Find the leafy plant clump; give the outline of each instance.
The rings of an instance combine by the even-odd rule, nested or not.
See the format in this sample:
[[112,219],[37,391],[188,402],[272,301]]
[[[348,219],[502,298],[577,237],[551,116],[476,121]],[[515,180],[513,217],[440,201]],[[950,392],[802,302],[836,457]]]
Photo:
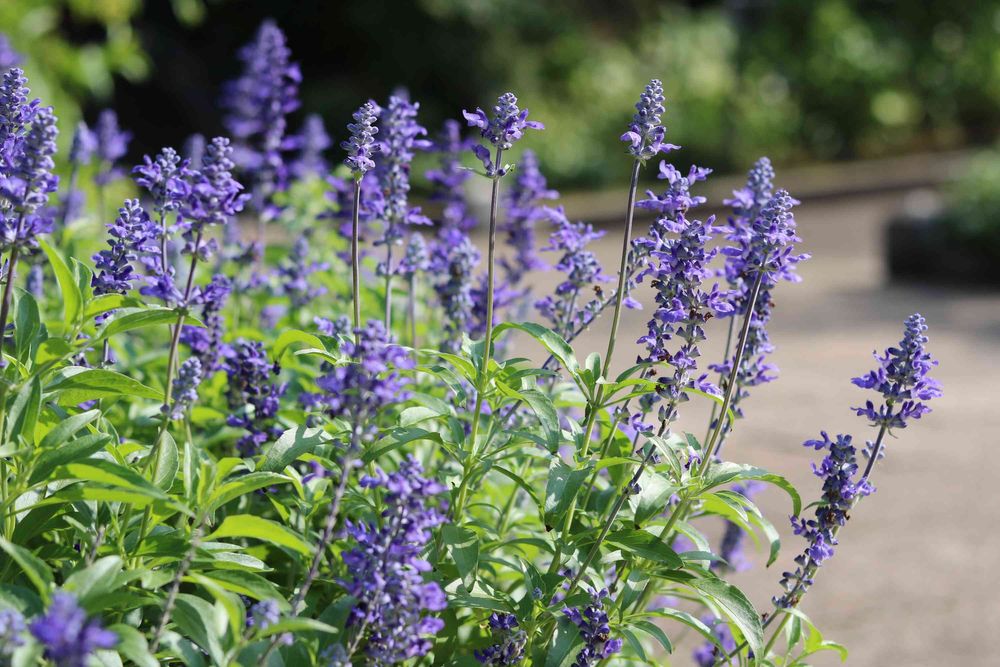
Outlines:
[[[794,199],[776,186],[768,159],[755,163],[724,224],[692,217],[705,199],[692,190],[711,170],[658,164],[663,188],[636,201],[639,175],[648,162],[678,148],[666,142],[662,85],[651,80],[622,139],[633,168],[618,268],[606,271],[588,245],[603,233],[566,217],[524,141],[544,128],[507,92],[492,109],[462,112],[474,139],[454,120],[430,140],[405,92],[361,106],[349,125],[344,166],[328,165],[329,137],[315,116],[297,134],[287,130],[300,78],[278,26],[267,22],[240,55],[246,70],[225,92],[227,138],[194,139],[182,153],[167,147],[132,170],[138,197],[124,201],[114,221],[98,219],[76,189],[91,130],[79,126],[67,164],[69,188],[55,176],[57,116],[30,96],[22,70],[7,69],[0,87],[0,240],[5,261],[0,320],[4,332],[0,420],[0,663],[18,665],[536,665],[661,664],[683,630],[702,636],[690,655],[697,664],[801,664],[812,652],[843,649],[824,638],[798,608],[858,501],[875,491],[869,480],[889,435],[910,425],[939,394],[921,316],[906,320],[902,342],[876,357],[876,369],[859,377],[858,415],[875,430],[860,455],[847,434],[807,440],[826,457],[814,469],[823,491],[807,517],[797,491],[782,477],[740,460],[733,429],[747,416],[756,387],[775,379],[767,328],[781,283],[798,280]],[[751,500],[763,484],[775,486],[790,498],[793,529],[808,542],[763,615],[726,577],[746,565],[744,536],[769,544],[768,565],[779,555],[778,532]],[[466,198],[465,154],[477,157],[493,191],[488,217],[480,220]],[[434,154],[433,195],[426,213],[409,200],[412,159],[420,151]],[[573,342],[602,315],[612,325],[605,352],[579,359]],[[646,305],[649,326],[636,342],[619,329],[622,310]],[[725,357],[706,365],[698,349],[710,332],[727,337]],[[532,288],[530,275],[545,267],[559,275],[550,294]],[[688,401],[712,403],[709,424],[687,423]],[[635,208],[656,213],[650,228],[632,233]],[[121,177],[112,150],[101,172],[108,181]],[[474,229],[486,232],[486,257],[469,238]],[[547,243],[535,242],[537,225],[552,227]],[[655,294],[653,303],[638,303],[641,283]]]

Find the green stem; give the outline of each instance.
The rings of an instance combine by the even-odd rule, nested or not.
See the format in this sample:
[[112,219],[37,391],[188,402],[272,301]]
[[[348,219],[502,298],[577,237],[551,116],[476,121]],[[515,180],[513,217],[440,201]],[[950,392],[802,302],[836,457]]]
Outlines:
[[469,441],[470,445],[463,467],[463,474],[456,501],[452,508],[451,516],[454,520],[460,517],[466,502],[470,477],[476,462],[478,451],[476,443],[480,426],[484,395],[486,390],[492,347],[495,268],[495,248],[500,179],[500,169],[503,150],[497,147],[494,163],[494,174],[492,178],[492,186],[488,245],[485,337],[482,363],[479,369],[476,385],[476,397]]
[[[606,377],[610,368],[615,347],[627,283],[628,261],[634,216],[634,206],[642,162],[636,158],[633,165],[628,196],[618,279],[612,325],[602,369],[602,377]],[[591,439],[598,411],[603,405],[606,385],[602,384],[598,386],[594,400],[589,404],[583,433],[582,450],[579,459],[584,460],[589,456]],[[561,535],[552,564],[549,569],[550,573],[558,571],[560,565],[563,544],[567,543],[577,504],[575,496],[568,507]]]
[[360,344],[361,311],[360,288],[360,245],[359,241],[360,227],[361,182],[363,178],[363,174],[355,176],[354,191],[351,248],[352,258],[352,289],[353,311],[353,323],[355,334],[355,343]]
[[417,334],[416,313],[417,309],[416,302],[416,274],[414,273],[409,276],[408,295],[408,316],[410,327],[410,339],[411,347],[417,349]]

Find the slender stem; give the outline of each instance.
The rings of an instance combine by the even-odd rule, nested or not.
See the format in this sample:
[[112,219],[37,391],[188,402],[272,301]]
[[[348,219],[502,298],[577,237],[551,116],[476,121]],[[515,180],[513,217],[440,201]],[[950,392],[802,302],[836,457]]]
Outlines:
[[[728,324],[726,340],[723,357],[723,361],[728,361],[731,349],[732,341],[735,325],[735,318],[730,316]],[[703,442],[707,442],[709,438],[717,415],[718,405],[713,402],[711,407],[711,411]],[[725,379],[724,373],[720,371],[719,376],[719,380],[720,386]]]
[[[880,428],[867,464],[858,484],[867,482],[884,446],[884,439],[889,430],[884,423]],[[803,573],[794,589],[800,589],[803,580],[814,580],[819,568],[818,564],[810,557],[803,569]],[[765,631],[783,609],[793,609],[797,608],[805,591],[799,590],[796,594],[792,595],[790,607],[780,608],[763,622],[762,626]],[[781,613],[782,619],[772,636],[766,644],[760,657],[765,657],[790,617],[788,613]],[[746,647],[745,641],[724,657],[727,661],[731,659]],[[838,534],[845,524],[840,524],[833,527],[831,535],[835,543]],[[855,508],[863,496],[857,494],[851,503],[848,513]],[[719,665],[722,658],[718,658],[715,664]],[[887,401],[887,406],[891,407],[892,403]]]
[[[605,357],[602,368],[602,376],[606,377],[611,366],[627,283],[628,261],[634,216],[634,206],[642,162],[636,158],[633,165],[628,195],[617,288],[615,298],[615,308]],[[586,420],[583,431],[582,451],[579,458],[585,459],[589,456],[590,444],[597,413],[603,403],[606,384],[600,384],[593,402],[588,405]],[[556,547],[556,553],[548,572],[557,572],[562,552],[562,545],[566,543],[571,529],[577,504],[575,495],[570,503],[562,530],[562,538]]]
[[186,574],[192,563],[200,544],[201,534],[201,526],[204,521],[204,517],[202,517],[193,531],[189,548],[180,564],[173,578],[167,598],[164,604],[160,620],[150,640],[149,648],[151,653],[156,653],[163,633],[170,620],[175,605],[182,579]]
[[471,473],[476,462],[477,452],[476,442],[480,425],[483,402],[491,358],[493,323],[495,266],[495,245],[500,182],[501,176],[500,169],[503,150],[497,147],[494,163],[494,174],[492,181],[488,247],[485,335],[483,357],[476,384],[476,397],[469,440],[470,444],[468,455],[465,460],[463,474],[456,501],[452,508],[452,519],[460,517],[465,505]]
[[[346,454],[342,464],[341,477],[333,497],[316,550],[311,563],[310,568],[298,590],[290,603],[291,616],[297,615],[299,607],[304,600],[312,584],[318,576],[323,557],[332,539],[339,514],[340,508],[352,467],[352,458]],[[273,635],[267,649],[258,661],[258,665],[265,665],[280,640],[280,635]]]
[[355,332],[355,343],[360,344],[361,311],[360,290],[360,249],[359,245],[360,225],[361,183],[364,174],[355,177],[354,190],[351,249],[352,257],[352,288],[353,310],[353,325]]
[[410,343],[412,348],[417,349],[417,335],[416,312],[417,308],[416,301],[416,274],[414,273],[409,276],[408,295],[408,316],[410,327]]

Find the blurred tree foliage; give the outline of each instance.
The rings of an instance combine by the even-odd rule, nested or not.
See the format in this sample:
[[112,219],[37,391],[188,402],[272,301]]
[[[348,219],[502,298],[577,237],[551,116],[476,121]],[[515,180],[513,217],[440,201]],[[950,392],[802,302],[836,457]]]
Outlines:
[[550,128],[531,140],[559,184],[597,185],[622,179],[628,164],[617,141],[639,91],[651,76],[662,78],[667,95],[669,139],[686,147],[685,158],[715,168],[740,170],[765,151],[780,162],[837,159],[982,143],[996,138],[1000,103],[1000,0],[930,0],[916,3],[885,0],[689,0],[560,0],[370,0],[362,2],[235,0],[1,0],[0,27],[27,56],[35,88],[65,96],[106,95],[115,78],[115,105],[138,136],[136,150],[153,150],[146,141],[180,140],[193,131],[208,133],[220,130],[216,105],[221,84],[237,71],[235,52],[265,16],[273,16],[288,33],[290,44],[304,71],[304,110],[322,113],[337,140],[351,110],[367,97],[384,98],[394,85],[406,84],[424,105],[424,118],[430,127],[509,88]]

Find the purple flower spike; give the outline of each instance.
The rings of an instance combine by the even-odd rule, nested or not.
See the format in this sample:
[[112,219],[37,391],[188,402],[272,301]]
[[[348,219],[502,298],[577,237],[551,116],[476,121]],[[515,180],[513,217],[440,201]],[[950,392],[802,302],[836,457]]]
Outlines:
[[159,234],[159,230],[139,204],[139,200],[126,200],[115,222],[108,225],[109,235],[108,247],[93,256],[95,267],[98,271],[91,280],[95,295],[116,293],[125,294],[131,289],[132,283],[138,276],[134,262],[141,257],[158,251],[156,240]]
[[246,429],[247,433],[237,441],[237,447],[244,457],[256,455],[264,444],[279,436],[283,430],[276,420],[281,398],[287,389],[287,385],[273,383],[270,379],[281,371],[279,365],[270,363],[261,343],[240,341],[225,363],[225,368],[229,382],[227,397],[229,406],[232,412],[227,419],[228,426]]
[[924,318],[918,314],[913,314],[904,323],[904,335],[899,346],[887,348],[882,356],[874,355],[879,364],[877,368],[862,376],[854,378],[852,382],[858,387],[875,390],[882,395],[884,402],[879,408],[871,401],[867,401],[864,407],[853,408],[859,416],[864,416],[874,425],[889,428],[906,428],[908,421],[918,419],[931,411],[925,402],[942,395],[940,383],[929,376],[929,371],[938,364],[925,349],[928,339],[925,334],[928,328]]
[[826,432],[821,432],[821,439],[805,441],[804,446],[829,452],[819,466],[813,465],[814,474],[823,480],[823,495],[814,519],[790,518],[795,534],[803,536],[809,543],[804,552],[795,558],[798,567],[795,573],[784,572],[781,583],[786,592],[773,600],[776,606],[783,608],[794,606],[811,585],[811,572],[832,556],[837,542],[835,531],[846,523],[848,513],[857,498],[871,494],[875,489],[865,480],[857,477],[858,469],[856,450],[849,435],[839,435],[832,441]]
[[16,51],[11,44],[7,35],[0,33],[0,72],[14,67],[18,65],[22,62],[22,55]]
[[628,152],[637,159],[644,162],[658,154],[676,150],[678,146],[664,142],[666,130],[661,121],[661,117],[664,112],[664,96],[661,82],[654,78],[646,87],[635,107],[636,111],[628,130],[621,136],[621,140],[629,144]]
[[17,648],[25,644],[23,635],[27,629],[24,618],[21,613],[14,609],[0,609],[0,657],[8,656]]
[[[500,151],[509,150],[523,135],[525,129],[543,130],[544,126],[541,122],[527,120],[529,111],[519,109],[517,97],[512,93],[508,92],[500,96],[493,110],[494,114],[492,120],[480,107],[473,113],[463,110],[463,114],[470,127],[478,127],[482,136]],[[491,177],[502,176],[507,172],[508,168],[504,166],[497,168],[492,159],[491,151],[482,145],[474,145],[472,151],[484,165],[487,175]]]
[[265,20],[260,26],[254,39],[240,50],[239,57],[243,64],[243,72],[239,78],[226,84],[223,104],[229,113],[224,120],[226,128],[236,141],[235,161],[252,180],[258,208],[270,207],[270,196],[273,191],[283,189],[287,169],[282,156],[287,125],[287,115],[299,108],[298,91],[301,75],[298,65],[291,61],[291,53],[284,34],[273,20]]
[[220,274],[215,274],[207,286],[197,288],[192,298],[192,302],[200,305],[200,316],[206,327],[184,326],[179,341],[189,347],[192,354],[200,359],[206,380],[223,367],[222,357],[227,356],[230,351],[222,342],[224,331],[224,318],[221,313],[232,289],[232,284],[228,278]]
[[231,158],[233,150],[228,139],[224,137],[216,137],[209,144],[199,170],[191,173],[192,186],[190,192],[181,205],[179,216],[181,228],[186,242],[184,252],[189,254],[197,253],[205,260],[211,255],[212,245],[198,240],[208,226],[223,225],[242,210],[248,195],[242,194],[243,186],[232,175],[234,164]]
[[287,147],[298,151],[298,158],[290,164],[290,171],[293,176],[300,179],[309,176],[325,176],[329,170],[329,166],[323,154],[332,144],[321,117],[317,114],[308,114],[305,119],[301,130],[297,135],[288,138],[285,143]]
[[[419,138],[426,134],[426,129],[415,121],[420,104],[410,102],[404,95],[396,95],[391,97],[382,117],[383,139],[380,144],[379,152],[383,156],[378,175],[385,197],[383,214],[384,226],[382,238],[376,244],[396,245],[403,236],[404,227],[412,224],[428,226],[432,222],[422,214],[419,207],[410,208],[408,197],[410,189],[409,173],[415,151],[431,148],[430,141]],[[388,272],[393,272],[393,267],[387,266],[382,269]]]
[[130,132],[120,129],[116,113],[110,109],[105,109],[100,114],[94,130],[94,134],[96,138],[96,148],[95,152],[101,163],[101,168],[94,181],[101,185],[105,185],[121,177],[123,172],[117,165],[118,161],[126,155],[132,136]]
[[558,199],[558,191],[547,189],[547,182],[540,170],[538,160],[533,151],[525,150],[521,159],[512,185],[506,194],[505,210],[507,215],[501,229],[507,233],[507,243],[514,251],[513,257],[500,259],[507,274],[507,280],[511,286],[517,286],[528,272],[545,268],[545,264],[537,255],[534,243],[536,223],[547,217],[547,213],[539,203],[543,200]]
[[179,209],[184,199],[191,194],[190,180],[193,174],[187,161],[183,160],[173,148],[165,147],[153,160],[146,154],[143,164],[133,167],[136,183],[147,190],[154,203],[154,210],[161,215],[168,211],[175,211]]
[[432,201],[441,202],[443,211],[440,223],[442,229],[454,228],[467,233],[476,225],[476,220],[470,213],[465,194],[465,183],[470,176],[470,171],[462,167],[461,155],[473,145],[473,140],[461,138],[461,124],[455,120],[447,120],[432,149],[439,155],[439,168],[427,171],[426,176],[433,186],[431,197]]
[[44,656],[58,667],[85,667],[91,654],[96,650],[114,648],[118,642],[117,634],[103,628],[99,620],[89,619],[73,595],[61,591],[54,594],[50,605],[45,614],[34,621],[30,627],[31,633],[44,648]]
[[489,619],[489,625],[493,641],[491,645],[483,649],[474,650],[474,656],[478,662],[489,667],[507,667],[520,664],[524,656],[524,650],[527,639],[526,633],[519,628],[519,624],[516,616],[512,614],[493,612]]
[[550,236],[548,245],[541,250],[563,253],[554,268],[564,274],[565,278],[556,288],[553,294],[536,301],[535,306],[541,315],[550,321],[554,330],[566,339],[570,339],[574,333],[583,328],[595,318],[602,304],[600,284],[609,281],[596,256],[587,246],[604,235],[604,231],[596,231],[588,224],[571,222],[565,215],[563,207],[553,209],[548,207],[545,212],[556,229]]
[[357,600],[349,616],[348,627],[364,628],[366,633],[365,651],[372,665],[390,665],[426,655],[434,645],[430,638],[444,627],[444,622],[431,614],[447,607],[446,596],[436,582],[425,582],[423,576],[432,566],[420,556],[432,539],[432,531],[446,520],[437,509],[427,506],[429,501],[446,490],[442,484],[422,476],[424,470],[411,455],[401,463],[398,471],[390,474],[380,471],[361,480],[361,487],[383,489],[383,511],[379,522],[347,522],[347,531],[357,545],[341,555],[351,579],[342,582],[348,593]]
[[584,646],[577,655],[572,667],[594,667],[602,661],[621,650],[623,643],[621,639],[610,637],[610,632],[609,618],[605,609],[605,601],[610,597],[607,589],[591,592],[591,603],[582,609],[566,607],[563,611],[566,617],[577,626],[584,641]]
[[356,179],[361,177],[367,172],[375,168],[375,163],[372,156],[381,150],[374,137],[379,131],[375,124],[377,117],[381,110],[372,100],[361,106],[353,115],[354,122],[347,126],[351,135],[348,141],[342,142],[341,147],[349,154],[344,163],[352,170]]
[[200,360],[196,357],[190,357],[181,364],[176,377],[173,381],[172,402],[168,413],[170,419],[175,420],[183,419],[187,412],[194,404],[198,398],[197,390],[202,380],[202,366]]
[[475,286],[475,270],[480,260],[480,253],[465,232],[453,227],[442,229],[433,253],[431,269],[434,274],[446,277],[442,281],[435,284],[434,288],[445,314],[445,337],[441,345],[446,351],[455,352],[460,346],[463,333],[471,330],[475,304],[473,298]]

